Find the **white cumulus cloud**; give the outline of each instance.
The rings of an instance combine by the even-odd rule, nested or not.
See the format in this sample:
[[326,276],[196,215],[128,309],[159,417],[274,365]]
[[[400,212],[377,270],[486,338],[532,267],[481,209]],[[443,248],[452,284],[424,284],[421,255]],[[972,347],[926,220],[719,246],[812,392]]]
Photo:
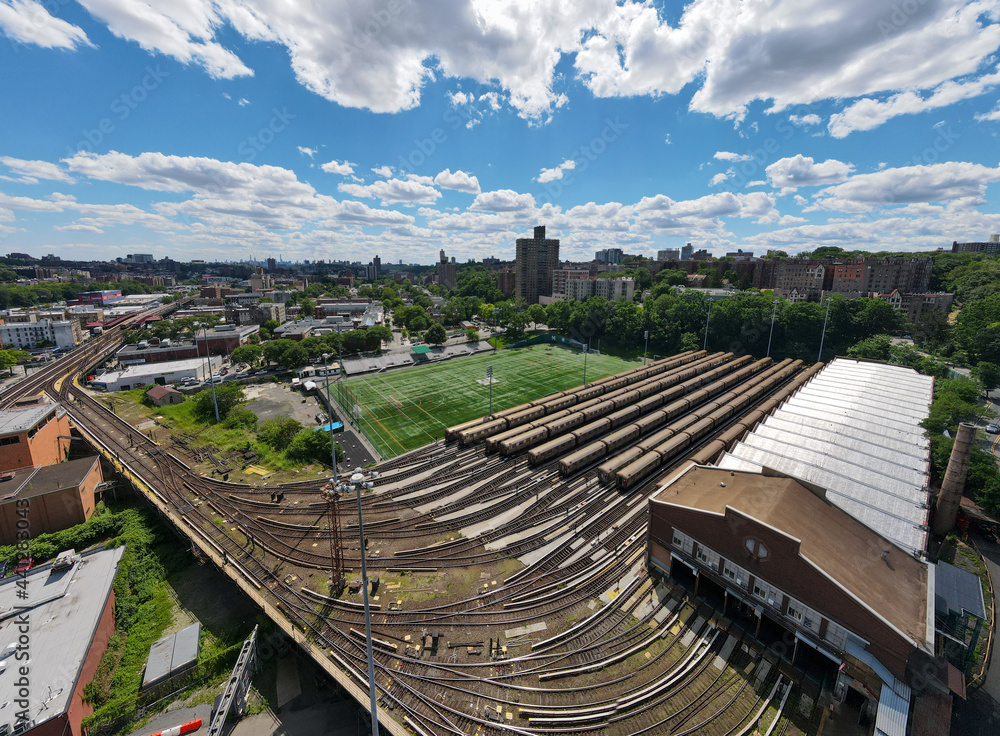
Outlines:
[[7,156],[0,156],[0,163],[16,173],[28,179],[35,180],[29,183],[34,183],[39,179],[44,179],[69,183],[74,183],[74,179],[57,165],[46,161],[28,160],[20,159]]
[[480,184],[477,178],[461,170],[456,170],[453,174],[450,169],[446,169],[435,176],[432,183],[442,188],[465,192],[472,194],[479,194],[481,190]]
[[393,203],[422,204],[433,204],[442,194],[432,187],[417,181],[396,179],[389,179],[377,181],[370,185],[362,185],[347,183],[338,184],[338,190],[356,197],[367,198],[380,198],[382,205]]
[[469,207],[469,210],[484,211],[501,213],[506,212],[517,212],[532,209],[535,205],[534,197],[529,193],[521,194],[509,189],[504,189],[480,193]]
[[51,15],[43,5],[35,0],[8,0],[0,3],[0,29],[10,38],[20,43],[36,45],[45,48],[73,49],[79,46],[92,46],[84,31],[79,27]]
[[353,174],[355,164],[346,160],[341,162],[332,159],[331,161],[321,165],[321,169],[326,172],[346,176]]
[[555,167],[547,169],[543,168],[536,180],[540,183],[545,183],[556,180],[562,179],[565,171],[571,170],[575,168],[576,164],[575,160],[571,159],[565,159],[562,163]]
[[797,156],[782,158],[766,167],[765,173],[772,186],[781,189],[784,195],[802,186],[814,186],[834,184],[846,180],[854,169],[853,165],[832,158],[817,164],[813,158],[797,154]]

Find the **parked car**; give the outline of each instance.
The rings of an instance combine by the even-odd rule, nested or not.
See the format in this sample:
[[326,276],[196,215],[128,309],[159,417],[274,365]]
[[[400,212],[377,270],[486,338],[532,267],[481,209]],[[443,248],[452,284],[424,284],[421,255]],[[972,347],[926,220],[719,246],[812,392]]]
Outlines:
[[987,433],[995,434],[1000,433],[1000,427],[995,423],[991,423],[986,425],[985,429]]
[[258,376],[267,374],[267,370],[262,369],[260,370],[254,371],[252,375]]
[[18,574],[27,572],[33,567],[35,562],[34,558],[28,557],[29,558],[24,558],[19,561],[18,566],[13,570],[14,574]]
[[329,416],[325,413],[320,413],[315,416],[316,422],[321,425],[325,424],[329,422]]
[[228,368],[222,368],[219,372],[219,376],[224,376],[228,374],[229,371]]

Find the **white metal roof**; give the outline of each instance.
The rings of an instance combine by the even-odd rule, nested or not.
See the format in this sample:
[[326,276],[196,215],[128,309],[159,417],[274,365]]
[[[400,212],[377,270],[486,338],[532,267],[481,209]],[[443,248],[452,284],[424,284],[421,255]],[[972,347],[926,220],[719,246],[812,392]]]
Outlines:
[[838,358],[829,364],[742,441],[736,444],[720,461],[721,468],[758,471],[765,467],[825,489],[829,500],[905,550],[917,555],[927,547],[929,444],[920,423],[928,414],[933,391],[933,379],[908,368]]
[[[78,678],[109,596],[118,565],[125,547],[89,551],[70,569],[50,574],[51,564],[28,573],[26,588],[19,588],[20,575],[9,576],[0,583],[0,651],[20,641],[20,615],[28,618],[30,630],[28,657],[31,679],[28,711],[35,724],[40,724],[67,712]],[[12,704],[19,692],[17,682],[19,666],[26,663],[12,655],[0,662],[0,703]],[[0,711],[0,724],[7,723],[13,728],[16,709],[9,705]]]

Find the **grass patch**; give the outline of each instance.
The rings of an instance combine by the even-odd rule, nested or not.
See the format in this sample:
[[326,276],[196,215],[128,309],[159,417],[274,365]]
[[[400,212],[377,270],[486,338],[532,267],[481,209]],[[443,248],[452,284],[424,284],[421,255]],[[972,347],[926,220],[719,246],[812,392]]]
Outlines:
[[[492,409],[497,411],[584,383],[584,354],[560,346],[543,344],[526,348],[472,356],[385,374],[378,374],[341,381],[336,384],[335,400],[361,428],[383,457],[393,457],[442,438],[447,428],[489,413],[490,387],[477,381],[485,379],[486,366],[493,366]],[[635,363],[615,357],[591,353],[587,357],[587,380],[590,381],[636,367]]]

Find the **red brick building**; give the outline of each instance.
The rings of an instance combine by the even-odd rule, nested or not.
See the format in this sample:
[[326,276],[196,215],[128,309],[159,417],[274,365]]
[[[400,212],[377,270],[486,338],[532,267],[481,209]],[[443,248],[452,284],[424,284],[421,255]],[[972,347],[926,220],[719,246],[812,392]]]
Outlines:
[[65,411],[58,404],[41,404],[22,408],[0,411],[0,473],[62,462],[67,456],[70,438],[70,423]]

